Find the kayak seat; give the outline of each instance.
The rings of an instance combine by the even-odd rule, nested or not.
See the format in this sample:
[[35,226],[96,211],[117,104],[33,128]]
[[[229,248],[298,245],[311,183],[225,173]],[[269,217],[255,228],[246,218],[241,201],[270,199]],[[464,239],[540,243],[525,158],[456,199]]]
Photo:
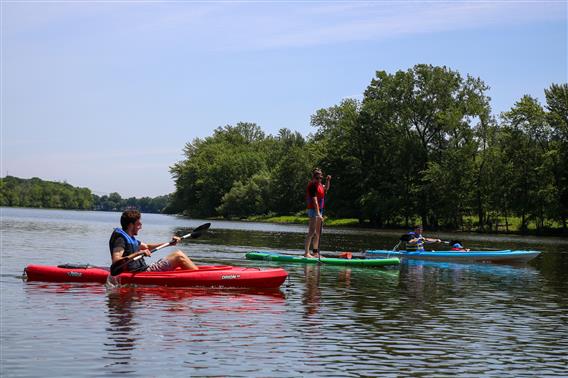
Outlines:
[[348,259],[352,259],[352,253],[350,252],[343,252],[339,254],[338,258]]
[[60,268],[69,269],[85,269],[94,268],[94,266],[87,263],[88,264],[74,264],[68,263],[66,264],[59,265],[56,267]]

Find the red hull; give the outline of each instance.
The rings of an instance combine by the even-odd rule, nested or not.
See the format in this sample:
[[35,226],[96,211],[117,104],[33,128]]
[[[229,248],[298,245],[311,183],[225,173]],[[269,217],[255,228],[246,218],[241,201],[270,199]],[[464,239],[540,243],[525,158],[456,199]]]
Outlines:
[[[155,285],[177,287],[204,286],[209,287],[235,287],[258,288],[275,288],[280,287],[287,277],[287,272],[282,268],[266,269],[225,266],[199,266],[200,270],[191,271],[177,270],[169,272],[157,272],[123,273],[116,277],[116,282],[122,284]],[[65,282],[82,282],[105,283],[109,275],[109,269],[102,267],[74,268],[66,268],[53,266],[29,265],[25,269],[28,281]]]

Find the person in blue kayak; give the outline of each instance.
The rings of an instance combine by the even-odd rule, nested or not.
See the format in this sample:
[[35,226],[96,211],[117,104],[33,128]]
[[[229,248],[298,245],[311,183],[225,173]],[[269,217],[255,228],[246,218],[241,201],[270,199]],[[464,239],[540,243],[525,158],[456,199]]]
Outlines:
[[407,251],[425,251],[424,245],[430,243],[438,243],[442,241],[439,239],[429,238],[422,236],[423,229],[421,225],[416,225],[413,231],[406,234],[401,237],[401,241],[403,242],[403,248]]
[[460,251],[469,252],[470,250],[471,249],[464,248],[461,242],[456,240],[453,240],[449,242],[449,243],[451,247],[451,251]]
[[[323,175],[321,169],[315,168],[312,172],[312,178],[308,184],[306,191],[307,214],[309,219],[308,232],[305,242],[305,251],[304,256],[309,258],[318,257],[319,255],[319,242],[323,223],[324,201],[325,195],[330,188],[331,182],[331,177],[329,174],[326,178],[326,184],[322,185]],[[313,254],[310,253],[310,247],[311,245]]]
[[[125,263],[122,270],[131,272],[154,271],[170,271],[178,268],[189,270],[197,270],[198,268],[182,251],[177,250],[155,262],[148,266],[143,258],[134,261],[133,259],[138,256],[151,256],[151,250],[159,246],[161,244],[146,244],[141,242],[135,238],[142,227],[141,214],[138,210],[127,210],[123,212],[120,220],[121,224],[121,228],[116,228],[111,235],[109,242],[110,251],[113,265],[123,259]],[[181,239],[174,235],[171,242],[173,246]]]

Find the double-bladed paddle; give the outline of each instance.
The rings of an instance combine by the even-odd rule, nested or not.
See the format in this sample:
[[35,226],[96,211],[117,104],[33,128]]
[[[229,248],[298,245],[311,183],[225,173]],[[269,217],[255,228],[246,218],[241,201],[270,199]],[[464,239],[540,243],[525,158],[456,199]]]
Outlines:
[[[113,277],[121,273],[123,267],[129,263],[137,260],[143,257],[143,255],[139,255],[135,257],[126,256],[120,259],[113,263],[110,267],[110,272]],[[192,239],[200,237],[203,233],[205,231],[210,227],[211,223],[205,223],[195,228],[192,232],[185,235],[181,237],[181,239],[192,238]],[[151,254],[159,250],[174,244],[174,240],[162,244],[155,248],[150,251]]]

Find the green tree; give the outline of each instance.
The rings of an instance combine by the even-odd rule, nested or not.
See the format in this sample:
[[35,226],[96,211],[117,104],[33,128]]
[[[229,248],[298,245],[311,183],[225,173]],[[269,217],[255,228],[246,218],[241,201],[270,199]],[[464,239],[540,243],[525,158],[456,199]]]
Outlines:
[[93,198],[90,190],[86,188],[78,188],[65,183],[46,181],[37,178],[27,179],[23,179],[11,176],[0,179],[2,190],[2,206],[14,206],[44,208],[85,209],[89,209],[93,208]]
[[280,214],[293,214],[305,208],[305,193],[307,182],[311,176],[311,170],[316,162],[312,156],[311,150],[303,137],[298,133],[293,133],[289,130],[283,128],[275,139],[272,155],[268,156],[269,162],[268,166],[271,170],[269,183],[270,189],[270,194],[267,198],[269,211]]
[[269,177],[267,172],[262,172],[253,176],[245,184],[240,181],[236,181],[233,186],[223,197],[220,205],[217,209],[218,213],[226,217],[244,217],[252,215],[259,215],[266,214],[268,210],[267,206],[269,194]]
[[477,147],[473,127],[490,114],[489,99],[484,93],[488,87],[479,79],[470,77],[462,78],[460,74],[447,68],[428,65],[417,65],[411,69],[390,74],[379,70],[365,92],[362,104],[352,100],[344,101],[338,106],[318,111],[312,119],[312,124],[319,128],[314,141],[322,143],[323,160],[342,180],[334,184],[332,208],[344,216],[349,210],[379,226],[402,219],[407,223],[417,214],[426,225],[438,225],[440,216],[449,224],[457,224],[469,200],[459,185],[469,185]]
[[535,98],[525,95],[515,105],[512,109],[502,115],[504,126],[501,135],[500,144],[503,152],[503,156],[512,168],[513,175],[510,184],[514,200],[512,207],[516,214],[521,217],[521,231],[526,232],[528,228],[528,222],[534,218],[539,229],[543,228],[547,211],[554,199],[554,189],[552,173],[549,169],[550,165],[547,161],[551,131],[546,119],[545,111]]
[[[311,124],[318,129],[314,137],[313,143],[316,147],[314,153],[314,165],[320,166],[325,172],[333,175],[333,190],[329,191],[326,207],[327,213],[342,217],[355,217],[361,220],[365,217],[360,204],[361,200],[363,184],[361,180],[364,174],[365,165],[362,146],[364,139],[359,123],[360,111],[360,103],[352,99],[342,101],[339,105],[317,111],[311,118]],[[308,172],[307,179],[311,177]]]
[[564,233],[568,233],[567,219],[568,221],[568,84],[552,84],[549,88],[545,90],[547,115],[547,119],[552,131],[552,135],[549,155],[555,183],[556,191],[556,206],[552,209],[553,213],[553,218],[560,220],[563,227]]
[[176,182],[176,189],[172,203],[167,211],[174,212],[184,212],[193,216],[212,216],[220,205],[223,197],[233,186],[236,181],[245,182],[255,174],[266,169],[266,150],[263,145],[266,141],[265,135],[257,125],[248,123],[240,123],[235,126],[227,126],[215,130],[214,135],[203,140],[197,138],[191,143],[186,144],[184,150],[185,160],[178,163],[171,167],[171,172]]

